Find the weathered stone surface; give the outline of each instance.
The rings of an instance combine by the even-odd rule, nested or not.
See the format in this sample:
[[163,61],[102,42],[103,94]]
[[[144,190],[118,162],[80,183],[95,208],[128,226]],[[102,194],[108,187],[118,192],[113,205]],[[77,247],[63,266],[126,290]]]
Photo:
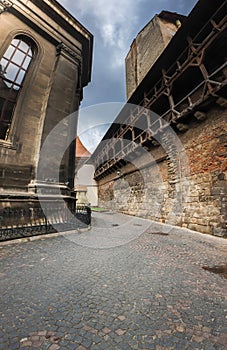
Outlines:
[[[162,140],[165,144],[165,149],[168,153],[167,158],[161,162],[157,162],[156,167],[148,166],[145,170],[135,170],[132,165],[127,165],[122,169],[123,177],[118,179],[110,175],[99,181],[99,205],[119,211],[127,214],[140,216],[159,221],[178,225],[202,232],[219,236],[227,235],[225,224],[226,220],[227,192],[226,184],[227,166],[225,149],[226,139],[220,136],[227,132],[225,111],[214,107],[208,113],[205,121],[191,123],[189,130],[183,134],[177,134],[184,147],[185,153],[188,159],[188,176],[184,179],[180,179],[179,175],[183,168],[179,168],[177,151],[172,145],[171,140],[167,138]],[[160,147],[151,151],[152,156],[157,160],[161,155]],[[146,165],[146,159],[139,164],[141,169]]]
[[164,49],[168,44],[176,32],[178,28],[176,22],[177,18],[178,19],[182,20],[184,16],[169,12],[164,11],[153,18],[140,32],[134,40],[132,44],[129,52],[126,58],[126,78],[127,96],[127,100],[128,100],[147,73]]

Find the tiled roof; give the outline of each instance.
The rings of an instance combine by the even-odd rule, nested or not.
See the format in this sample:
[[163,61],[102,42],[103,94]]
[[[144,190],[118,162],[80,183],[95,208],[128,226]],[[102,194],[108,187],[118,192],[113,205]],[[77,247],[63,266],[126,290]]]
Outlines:
[[79,137],[77,137],[76,140],[76,158],[89,157],[90,157],[91,154],[85,147],[82,143]]

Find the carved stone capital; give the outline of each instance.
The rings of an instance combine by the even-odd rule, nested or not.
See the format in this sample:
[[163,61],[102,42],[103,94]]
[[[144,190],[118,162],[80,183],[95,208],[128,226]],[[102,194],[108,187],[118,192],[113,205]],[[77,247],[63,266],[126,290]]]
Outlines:
[[60,54],[64,55],[68,57],[78,64],[81,63],[81,55],[78,53],[74,51],[64,44],[62,43],[61,43],[57,46],[56,51],[57,55],[61,55]]
[[12,6],[13,4],[11,1],[7,0],[0,0],[0,14],[2,13]]

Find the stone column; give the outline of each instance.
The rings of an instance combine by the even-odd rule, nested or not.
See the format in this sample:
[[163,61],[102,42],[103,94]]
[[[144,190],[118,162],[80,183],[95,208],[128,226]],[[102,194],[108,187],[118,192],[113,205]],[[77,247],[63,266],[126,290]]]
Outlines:
[[[75,158],[75,143],[77,128],[78,110],[81,98],[81,54],[79,50],[73,51],[62,43],[57,47],[56,56],[56,62],[52,79],[50,92],[46,110],[46,114],[43,129],[41,145],[41,156],[42,154],[42,147],[47,141],[50,146],[48,151],[44,158],[39,160],[39,166],[43,170],[38,172],[38,182],[48,183],[49,187],[54,187],[59,184],[69,190],[73,190],[74,186]],[[59,154],[63,155],[61,150],[65,150],[61,163],[59,171],[59,178],[56,174],[56,167],[59,167]],[[74,140],[68,148],[69,140]],[[72,116],[68,118],[71,114]]]

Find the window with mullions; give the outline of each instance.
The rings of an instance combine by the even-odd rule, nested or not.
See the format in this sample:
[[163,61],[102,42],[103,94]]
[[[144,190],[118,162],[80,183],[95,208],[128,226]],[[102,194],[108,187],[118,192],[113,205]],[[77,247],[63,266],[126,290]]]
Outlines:
[[21,88],[26,73],[33,56],[33,47],[32,42],[23,36],[16,36],[12,41],[10,45],[4,54],[0,61],[0,139],[7,140],[18,95]]

